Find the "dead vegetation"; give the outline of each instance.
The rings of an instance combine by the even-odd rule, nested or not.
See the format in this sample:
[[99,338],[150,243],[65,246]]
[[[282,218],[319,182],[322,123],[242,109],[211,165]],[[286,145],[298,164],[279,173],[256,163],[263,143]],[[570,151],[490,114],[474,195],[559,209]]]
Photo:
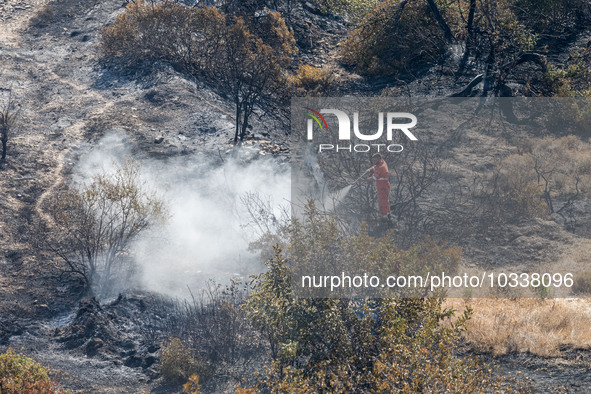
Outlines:
[[44,246],[62,259],[65,265],[61,275],[67,279],[73,277],[81,279],[87,291],[103,296],[108,296],[122,283],[129,280],[134,271],[131,261],[128,257],[131,242],[148,229],[162,223],[166,218],[166,210],[162,201],[150,193],[141,179],[138,165],[128,161],[125,166],[117,169],[113,173],[97,176],[88,183],[63,189],[54,194],[45,207],[52,221],[40,230]]
[[465,300],[449,299],[445,301],[445,305],[463,308],[468,304],[474,311],[467,330],[462,334],[466,341],[478,352],[489,352],[496,355],[527,352],[535,355],[556,357],[561,355],[561,351],[568,348],[587,349],[591,346],[591,334],[588,329],[591,322],[591,304],[589,298],[541,299],[532,298],[512,299],[497,298],[499,299],[479,299]]

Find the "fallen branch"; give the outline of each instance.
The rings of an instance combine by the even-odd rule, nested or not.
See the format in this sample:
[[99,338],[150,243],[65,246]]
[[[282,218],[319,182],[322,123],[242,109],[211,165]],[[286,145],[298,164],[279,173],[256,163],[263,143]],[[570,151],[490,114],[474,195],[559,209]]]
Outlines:
[[467,86],[461,91],[450,95],[447,97],[468,97],[472,91],[473,88],[481,82],[482,82],[484,74],[479,74],[469,82]]

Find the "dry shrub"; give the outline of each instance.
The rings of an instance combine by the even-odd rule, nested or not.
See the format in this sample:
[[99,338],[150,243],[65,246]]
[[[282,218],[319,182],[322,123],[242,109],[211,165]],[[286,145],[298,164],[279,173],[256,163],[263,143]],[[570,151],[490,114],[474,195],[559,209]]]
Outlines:
[[160,371],[163,377],[168,381],[175,383],[186,383],[194,374],[204,379],[211,374],[209,366],[203,362],[194,357],[191,349],[178,338],[170,338],[162,349],[160,365]]
[[166,317],[149,322],[151,327],[144,337],[147,342],[160,342],[160,338],[170,338],[163,348],[160,370],[165,379],[180,383],[188,382],[193,393],[198,382],[189,377],[195,373],[201,382],[206,382],[211,376],[228,368],[238,371],[250,362],[266,358],[263,340],[253,327],[240,306],[244,303],[246,295],[245,290],[237,281],[233,280],[231,285],[223,287],[212,282],[208,288],[189,301],[168,300],[163,298],[154,306],[158,314]]
[[530,142],[523,153],[510,155],[497,163],[485,182],[482,196],[486,199],[490,209],[485,216],[489,222],[511,222],[526,218],[545,218],[550,214],[556,214],[561,217],[566,228],[574,232],[578,225],[579,219],[582,213],[576,203],[591,196],[591,148],[579,138],[573,135],[562,137],[548,137]]
[[513,154],[500,161],[495,167],[489,177],[485,193],[491,208],[491,213],[496,220],[513,221],[524,218],[545,217],[549,212],[548,207],[543,199],[543,188],[538,182],[538,177],[534,168],[536,163],[533,157],[528,154]]
[[199,376],[195,374],[190,376],[188,382],[183,385],[183,392],[189,394],[199,394],[201,390],[199,382]]
[[215,88],[224,92],[235,106],[235,128],[234,145],[242,141],[248,132],[250,117],[257,108],[268,113],[275,111],[279,102],[287,99],[284,90],[284,70],[290,64],[297,49],[293,36],[279,12],[268,11],[265,15],[256,18],[228,17],[213,7],[191,7],[176,3],[166,2],[154,5],[139,2],[128,6],[124,13],[120,14],[112,25],[104,29],[101,36],[101,48],[105,59],[117,61],[128,67],[152,63],[159,60],[171,64],[185,74],[203,79]]
[[524,298],[522,299],[482,299],[462,300],[448,299],[445,304],[448,308],[452,306],[461,307],[469,304],[474,311],[467,330],[463,335],[470,345],[478,351],[490,352],[496,355],[514,352],[528,352],[542,356],[555,356],[560,354],[559,350],[563,345],[579,348],[588,348],[591,344],[591,333],[588,328],[591,323],[591,312],[588,299],[538,299]]
[[591,295],[591,272],[583,272],[575,276],[572,291],[574,294],[581,295],[579,294]]
[[148,189],[140,174],[140,168],[136,163],[129,161],[124,166],[116,167],[114,173],[105,173],[95,176],[79,187],[63,188],[49,199],[46,208],[52,221],[51,226],[44,235],[45,246],[62,259],[65,264],[62,276],[71,275],[82,279],[87,289],[103,295],[112,293],[118,282],[134,274],[133,265],[128,257],[130,245],[142,232],[162,224],[168,217],[162,200],[155,196],[154,192]]
[[6,352],[0,355],[0,393],[7,394],[36,393],[44,393],[48,394],[69,392],[56,384],[49,376],[50,370],[32,359],[23,355],[15,353],[12,349],[8,349]]
[[105,58],[118,60],[128,66],[135,66],[142,63],[157,60],[164,60],[169,61],[176,65],[187,68],[199,68],[203,62],[207,62],[219,44],[219,33],[226,24],[226,16],[212,7],[191,8],[175,3],[164,3],[151,6],[142,1],[135,3],[129,4],[124,12],[118,16],[112,25],[103,29],[100,38],[100,48]]
[[296,96],[322,96],[328,91],[334,79],[333,71],[325,68],[321,69],[310,65],[300,65],[296,73],[288,77],[287,81],[288,85],[292,88]]
[[192,354],[212,365],[227,364],[235,364],[260,353],[260,338],[250,324],[240,306],[244,301],[246,296],[245,289],[242,289],[238,281],[233,280],[230,285],[223,287],[212,282],[198,297],[193,298],[192,302],[187,301],[175,304],[168,308],[168,320],[159,328],[169,336],[177,337],[192,350]]

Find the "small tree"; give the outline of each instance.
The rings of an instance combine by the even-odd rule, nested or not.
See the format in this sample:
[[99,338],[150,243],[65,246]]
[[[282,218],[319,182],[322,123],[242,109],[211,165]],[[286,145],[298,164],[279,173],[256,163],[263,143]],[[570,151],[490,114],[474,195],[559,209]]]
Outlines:
[[67,264],[63,274],[71,274],[81,277],[87,289],[91,286],[100,294],[110,294],[115,276],[129,262],[126,258],[130,250],[130,244],[143,232],[158,223],[162,222],[166,215],[162,200],[149,195],[139,177],[139,167],[129,161],[125,166],[119,168],[111,175],[102,175],[94,177],[91,182],[79,188],[68,188],[57,193],[49,203],[49,214],[53,222],[53,232],[45,244]]
[[247,132],[250,118],[256,107],[267,110],[272,110],[277,100],[276,92],[282,79],[282,73],[291,61],[291,57],[297,50],[293,35],[288,29],[281,15],[277,12],[269,12],[256,28],[261,33],[257,35],[252,33],[243,19],[239,17],[235,18],[234,24],[228,27],[224,34],[224,42],[223,49],[217,53],[218,58],[206,72],[224,91],[228,92],[235,106],[236,120],[235,125],[234,146],[242,141]]
[[234,141],[235,145],[242,140],[248,129],[250,117],[257,107],[268,113],[277,107],[277,102],[286,95],[280,94],[284,71],[291,61],[291,57],[297,50],[292,32],[287,27],[279,12],[270,12],[254,18],[232,17],[212,7],[191,7],[167,2],[150,6],[141,1],[127,7],[125,12],[119,15],[113,24],[102,31],[100,46],[105,58],[118,60],[131,67],[144,62],[165,61],[177,67],[185,73],[197,78],[205,78],[209,84],[227,94],[235,105],[236,117]]

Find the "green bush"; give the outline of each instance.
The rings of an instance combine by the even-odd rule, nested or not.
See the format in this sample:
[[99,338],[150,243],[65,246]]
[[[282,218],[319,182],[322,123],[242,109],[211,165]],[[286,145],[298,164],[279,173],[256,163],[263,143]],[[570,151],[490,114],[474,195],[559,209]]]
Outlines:
[[424,297],[404,298],[300,298],[293,292],[292,281],[293,267],[299,263],[325,265],[331,262],[340,263],[338,271],[351,269],[355,265],[375,267],[373,260],[381,260],[391,273],[404,272],[406,265],[417,265],[421,267],[456,264],[459,259],[459,249],[445,248],[429,240],[406,251],[398,250],[389,237],[373,239],[362,231],[354,238],[348,237],[339,230],[334,221],[321,215],[311,207],[304,222],[295,221],[289,226],[292,234],[287,250],[276,249],[275,257],[266,262],[268,270],[253,278],[252,291],[244,307],[253,324],[268,340],[273,361],[262,374],[256,389],[265,392],[428,392],[433,391],[472,392],[496,389],[500,383],[487,366],[472,358],[458,355],[460,334],[465,328],[471,313],[470,308],[452,322],[454,311],[441,309],[441,299]]
[[319,390],[330,392],[428,392],[436,391],[471,392],[498,389],[500,382],[487,366],[472,358],[457,355],[460,336],[472,312],[468,309],[454,322],[448,325],[441,324],[453,316],[454,311],[441,309],[441,300],[432,298],[361,300],[329,299],[297,299],[290,293],[289,272],[285,261],[279,254],[269,263],[269,271],[256,279],[253,293],[247,302],[247,308],[254,324],[267,336],[271,345],[273,361],[262,375],[257,388],[264,392],[314,392]]
[[368,12],[380,1],[378,0],[317,0],[317,2],[322,8],[325,13],[338,13],[347,15],[351,20],[356,21],[363,17]]
[[15,353],[12,349],[8,349],[6,352],[0,355],[0,393],[5,394],[40,393],[45,393],[49,394],[56,393],[68,393],[69,391],[61,387],[53,380],[49,376],[50,370],[29,357]]
[[[573,52],[564,66],[549,65],[544,77],[545,89],[545,94],[560,97],[572,97],[587,98],[591,97],[591,46],[582,50]],[[584,112],[582,107],[571,114],[577,121],[582,119],[588,124],[589,118],[589,108],[587,107]]]

